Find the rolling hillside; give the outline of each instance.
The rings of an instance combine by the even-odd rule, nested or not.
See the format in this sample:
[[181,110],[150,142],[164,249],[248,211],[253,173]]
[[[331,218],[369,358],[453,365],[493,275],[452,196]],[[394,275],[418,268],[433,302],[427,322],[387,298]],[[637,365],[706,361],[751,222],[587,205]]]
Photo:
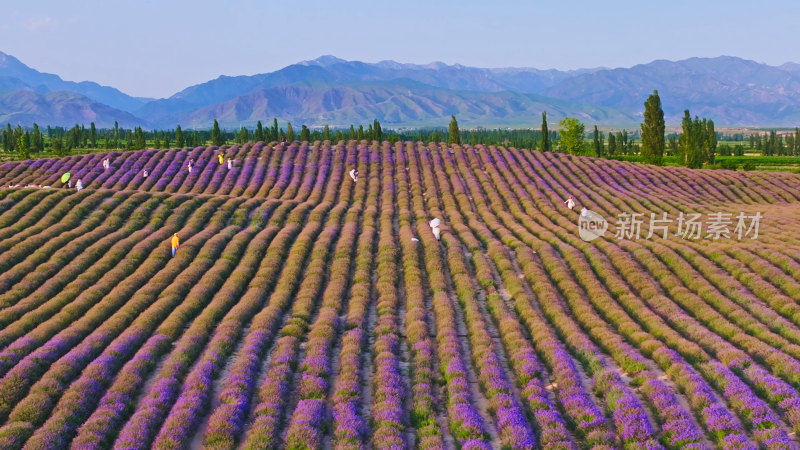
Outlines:
[[[797,448],[800,423],[800,175],[784,173],[694,171],[514,149],[356,142],[335,145],[298,143],[140,151],[3,163],[0,169],[0,448],[232,448],[236,447],[363,448],[374,445],[401,448]],[[759,230],[733,228],[717,240],[690,232],[685,219],[696,212],[708,220],[716,213],[762,217]],[[649,219],[637,240],[627,233],[623,214],[669,215],[668,233],[645,238]],[[611,223],[606,234],[588,243],[579,237],[578,210],[585,206]],[[79,191],[62,187],[58,177],[67,170],[87,188]],[[442,238],[437,242],[428,224],[433,217],[442,219]],[[182,239],[175,258],[169,254],[173,233]],[[232,170],[216,161],[220,152],[234,161]],[[562,205],[569,194],[578,202],[574,211]],[[347,174],[357,168],[357,183]]]

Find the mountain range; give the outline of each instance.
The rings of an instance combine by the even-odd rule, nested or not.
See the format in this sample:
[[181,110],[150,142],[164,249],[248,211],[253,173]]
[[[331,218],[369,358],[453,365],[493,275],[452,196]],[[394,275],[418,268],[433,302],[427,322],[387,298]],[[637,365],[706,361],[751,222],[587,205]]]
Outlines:
[[378,119],[385,128],[445,126],[454,114],[462,127],[495,126],[539,127],[541,112],[545,110],[553,123],[566,116],[577,117],[588,125],[635,126],[642,121],[643,102],[654,89],[659,91],[667,124],[678,124],[684,110],[714,120],[717,126],[796,126],[800,120],[800,64],[787,63],[777,67],[735,57],[694,58],[678,61],[659,60],[627,68],[594,68],[566,71],[525,68],[478,68],[437,62],[423,65],[386,61],[367,63],[326,56],[293,64],[273,72],[247,76],[224,76],[187,88],[167,98],[155,99],[129,96],[117,89],[88,81],[72,82],[28,67],[13,56],[0,52],[0,123],[68,126],[93,122],[99,127],[112,127],[115,121],[124,127],[141,126],[148,128],[208,128],[216,118],[224,128],[252,127],[259,119],[266,125],[273,117],[299,125],[345,127]]

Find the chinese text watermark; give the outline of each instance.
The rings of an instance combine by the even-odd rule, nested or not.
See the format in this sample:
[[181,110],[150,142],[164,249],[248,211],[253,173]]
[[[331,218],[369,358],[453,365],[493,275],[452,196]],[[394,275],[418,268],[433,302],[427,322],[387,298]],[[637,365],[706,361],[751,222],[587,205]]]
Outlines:
[[[661,238],[666,239],[673,237],[689,240],[707,239],[711,240],[730,239],[742,240],[747,238],[754,240],[758,238],[759,226],[763,215],[759,212],[750,215],[741,212],[736,215],[725,212],[716,212],[704,215],[699,213],[685,213],[681,212],[675,217],[671,217],[666,211],[659,214],[650,213],[648,218],[645,213],[619,213],[616,218],[614,236],[617,240],[626,239],[632,240]],[[579,236],[585,241],[591,241],[605,234],[608,228],[608,223],[602,215],[584,208],[581,212],[578,220]],[[671,224],[676,230],[675,234],[670,232]]]

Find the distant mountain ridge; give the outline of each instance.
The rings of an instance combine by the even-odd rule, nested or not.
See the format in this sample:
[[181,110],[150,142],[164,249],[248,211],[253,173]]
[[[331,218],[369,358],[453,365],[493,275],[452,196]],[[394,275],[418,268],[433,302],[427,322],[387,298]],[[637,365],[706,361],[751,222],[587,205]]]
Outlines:
[[62,91],[67,91],[77,93],[95,101],[123,111],[132,112],[154,99],[132,97],[112,87],[103,86],[91,81],[74,82],[62,80],[58,75],[39,72],[27,66],[11,55],[0,52],[0,90],[18,89],[22,87],[27,87],[36,92],[43,93]]
[[14,57],[0,52],[0,122],[33,123],[68,126],[93,121],[98,125],[119,121],[122,126],[139,125],[150,128],[172,128],[179,124],[188,128],[208,128],[216,117],[223,127],[234,128],[277,119],[312,126],[330,125],[340,127],[379,120],[386,127],[446,126],[451,115],[457,116],[462,126],[539,126],[541,111],[546,111],[554,123],[564,116],[575,116],[588,124],[635,126],[642,120],[643,102],[654,89],[659,90],[668,123],[677,124],[686,108],[693,114],[713,119],[718,126],[794,126],[800,122],[800,64],[788,63],[776,67],[734,57],[694,58],[678,61],[659,60],[626,68],[599,68],[565,71],[528,68],[480,68],[437,62],[424,65],[401,63],[389,60],[372,63],[345,60],[329,55],[293,64],[273,72],[247,76],[224,76],[186,88],[168,98],[154,100],[129,96],[116,89],[91,82],[75,83],[29,68]]

